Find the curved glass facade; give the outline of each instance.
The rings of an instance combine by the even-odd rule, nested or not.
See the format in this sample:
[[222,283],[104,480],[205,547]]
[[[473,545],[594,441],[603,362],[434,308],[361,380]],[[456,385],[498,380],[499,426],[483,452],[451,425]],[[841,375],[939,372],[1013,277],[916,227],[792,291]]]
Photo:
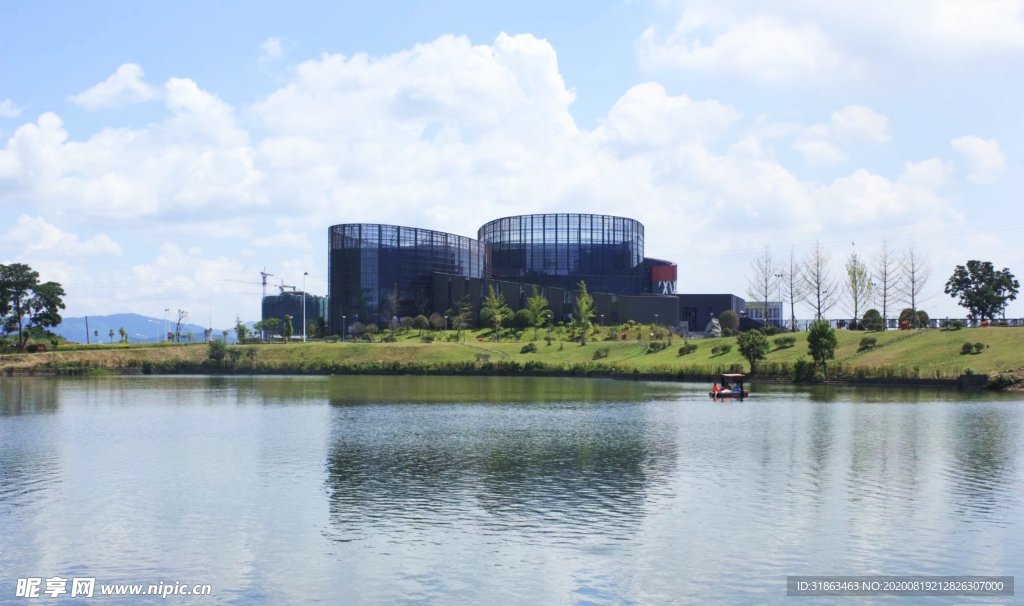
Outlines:
[[[364,323],[386,323],[394,316],[414,316],[432,307],[432,273],[438,272],[474,278],[483,277],[483,257],[481,243],[471,238],[427,229],[379,224],[341,224],[329,227],[329,267],[330,331],[335,334],[342,333],[343,315],[348,326],[357,321]],[[397,291],[397,310],[388,300]]]
[[522,281],[574,289],[580,280],[585,280],[590,291],[624,294],[638,294],[644,291],[644,284],[649,281],[642,273],[640,267],[644,259],[644,227],[639,221],[623,217],[588,214],[561,213],[512,216],[490,221],[479,229],[478,238],[486,252],[485,273],[489,278]]

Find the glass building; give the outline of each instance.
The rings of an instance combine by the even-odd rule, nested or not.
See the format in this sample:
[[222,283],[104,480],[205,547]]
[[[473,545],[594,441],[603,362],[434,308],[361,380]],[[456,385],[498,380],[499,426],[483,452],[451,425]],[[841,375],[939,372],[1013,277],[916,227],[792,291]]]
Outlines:
[[[330,331],[336,335],[342,332],[344,323],[388,323],[393,317],[414,316],[432,310],[432,277],[435,272],[471,278],[481,278],[484,270],[482,248],[478,241],[467,237],[426,229],[390,225],[357,223],[334,225],[329,228],[329,314]],[[397,295],[397,305],[391,302]]]
[[484,274],[491,279],[518,281],[563,288],[574,288],[582,279],[590,291],[629,295],[650,292],[650,276],[641,267],[644,261],[644,227],[639,221],[623,217],[589,214],[561,213],[512,216],[489,221],[478,230],[478,237],[486,256]]

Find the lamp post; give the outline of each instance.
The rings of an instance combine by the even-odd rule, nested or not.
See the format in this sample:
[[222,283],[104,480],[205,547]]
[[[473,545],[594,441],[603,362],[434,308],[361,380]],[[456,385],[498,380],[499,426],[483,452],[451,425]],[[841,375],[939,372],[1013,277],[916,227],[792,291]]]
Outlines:
[[167,335],[167,330],[168,320],[169,308],[165,308],[164,328],[163,335],[161,341],[166,343]]
[[[784,274],[779,273],[774,275],[777,280],[779,294],[780,310],[778,321],[779,327],[781,328],[783,327],[782,316],[783,305],[782,296],[782,291]],[[766,321],[767,319],[767,302],[766,304]]]
[[343,323],[343,328],[341,337],[343,342],[345,341],[346,323],[347,316],[346,315],[342,315]]
[[658,323],[659,314],[655,313],[654,315],[655,321],[654,323],[657,327]]
[[305,343],[307,340],[306,315],[306,304],[305,299],[306,295],[306,291],[305,287],[306,283],[306,276],[308,276],[308,272],[303,272],[302,312],[303,334],[303,342]]
[[603,328],[604,324],[604,314],[600,314],[600,319],[601,325]]
[[447,315],[444,316],[445,320],[445,330],[447,333],[448,329],[448,326],[449,316]]

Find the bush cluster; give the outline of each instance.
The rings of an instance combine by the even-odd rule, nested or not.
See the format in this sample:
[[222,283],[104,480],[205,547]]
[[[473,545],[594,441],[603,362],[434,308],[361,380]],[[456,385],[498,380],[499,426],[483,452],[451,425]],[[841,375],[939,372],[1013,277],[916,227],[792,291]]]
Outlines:
[[865,337],[861,339],[859,346],[858,351],[863,351],[873,349],[877,346],[877,338],[873,337]]
[[521,354],[536,353],[537,349],[536,344],[532,342],[529,342],[522,347],[520,351]]
[[729,353],[732,349],[732,344],[724,344],[722,345],[716,346],[711,349],[711,352],[713,356],[723,355]]
[[696,344],[686,344],[678,349],[678,356],[684,356],[694,352],[699,348]]
[[595,360],[606,358],[610,355],[610,348],[606,347],[602,347],[595,350],[592,356],[592,359]]
[[656,353],[662,351],[668,347],[669,343],[665,341],[652,341],[647,343],[645,349],[645,354],[649,354]]
[[963,355],[976,354],[980,354],[986,347],[985,343],[978,342],[974,343],[964,342],[961,348],[960,354]]

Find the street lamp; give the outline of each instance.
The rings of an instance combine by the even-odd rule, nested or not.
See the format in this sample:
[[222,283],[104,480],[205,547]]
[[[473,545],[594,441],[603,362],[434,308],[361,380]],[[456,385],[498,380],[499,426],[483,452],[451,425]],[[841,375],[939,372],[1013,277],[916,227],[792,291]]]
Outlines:
[[[779,293],[780,311],[778,320],[779,322],[779,327],[782,328],[782,313],[783,307],[782,294],[783,282],[784,274],[779,273],[774,275],[777,279]],[[767,314],[767,302],[766,304],[766,316]]]
[[169,312],[169,308],[165,308],[164,328],[163,335],[161,341],[166,343],[167,336],[168,316]]
[[603,328],[604,322],[604,314],[600,314],[601,327],[602,326]]
[[655,313],[654,315],[655,321],[655,325],[658,325],[658,320],[659,314]]
[[308,276],[308,272],[303,272],[302,305],[302,313],[303,335],[303,342],[305,343],[307,340],[306,315],[306,304],[305,300],[306,294],[306,276]]
[[342,315],[343,323],[343,328],[341,337],[343,342],[345,341],[346,323],[347,316],[346,315]]
[[445,330],[447,333],[448,329],[448,326],[449,316],[447,315],[444,316],[445,320]]

